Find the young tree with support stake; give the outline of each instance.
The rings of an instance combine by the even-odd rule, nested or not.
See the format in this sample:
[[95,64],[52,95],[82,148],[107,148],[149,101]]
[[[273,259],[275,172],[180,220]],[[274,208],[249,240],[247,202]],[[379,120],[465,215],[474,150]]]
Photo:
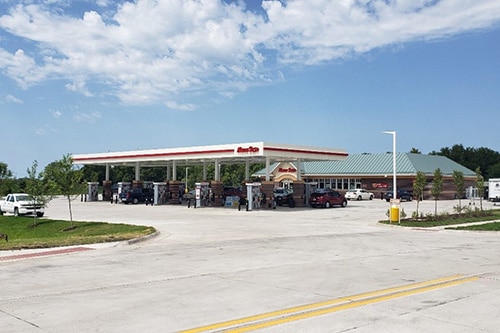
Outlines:
[[485,189],[484,188],[484,178],[482,175],[480,167],[477,167],[475,171],[476,175],[476,183],[477,193],[479,197],[480,201],[480,210],[483,211],[482,200],[484,196]]
[[45,178],[43,173],[37,173],[38,163],[35,159],[31,167],[27,169],[28,177],[26,180],[26,191],[32,198],[34,207],[33,222],[34,227],[37,223],[37,219],[38,215],[37,210],[37,203],[43,207],[47,205],[53,197],[52,193],[53,193],[55,188],[55,184]]
[[73,164],[71,155],[67,154],[60,160],[53,162],[46,167],[45,171],[47,178],[55,183],[58,193],[67,197],[70,217],[70,227],[73,228],[73,221],[71,201],[78,197],[85,189],[82,179],[83,174],[81,170],[76,168]]
[[425,173],[421,171],[418,171],[416,175],[415,181],[413,187],[413,189],[414,199],[416,196],[417,200],[416,216],[418,219],[419,213],[418,214],[419,209],[419,204],[422,199],[423,195],[424,189],[427,183],[427,179]]
[[463,172],[454,170],[453,173],[453,182],[459,201],[458,209],[460,213],[462,211],[461,200],[463,196],[465,189],[465,185],[464,176]]
[[443,181],[442,173],[439,167],[434,172],[431,191],[433,198],[434,196],[435,204],[435,214],[434,214],[437,218],[437,201],[442,191]]

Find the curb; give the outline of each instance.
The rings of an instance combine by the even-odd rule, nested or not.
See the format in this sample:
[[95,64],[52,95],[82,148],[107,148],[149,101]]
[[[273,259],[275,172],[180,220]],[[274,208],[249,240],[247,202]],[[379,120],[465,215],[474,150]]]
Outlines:
[[149,235],[144,236],[126,241],[123,242],[127,244],[128,245],[132,245],[141,242],[149,240],[154,238],[161,234],[160,233],[159,231],[155,231],[155,232]]

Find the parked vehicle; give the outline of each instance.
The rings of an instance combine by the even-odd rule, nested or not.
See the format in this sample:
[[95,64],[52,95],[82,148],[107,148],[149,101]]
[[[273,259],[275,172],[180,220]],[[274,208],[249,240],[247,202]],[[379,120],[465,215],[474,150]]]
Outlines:
[[351,189],[346,192],[345,196],[347,200],[372,200],[374,196],[374,194],[364,189]]
[[34,198],[30,195],[25,193],[16,193],[12,194],[8,194],[3,201],[0,202],[0,215],[3,215],[5,213],[11,213],[16,216],[23,215],[32,215],[36,214],[38,217],[42,217],[44,214],[44,206],[35,202]]
[[188,192],[183,194],[183,200],[191,200],[195,199],[196,195],[196,190],[191,190]]
[[286,205],[290,205],[293,200],[293,191],[289,189],[281,188],[275,188],[273,192],[273,195],[278,206]]
[[[397,199],[399,199],[403,201],[412,201],[413,199],[413,193],[403,189],[398,189],[397,192]],[[393,197],[393,191],[390,189],[389,189],[385,192],[384,197],[384,198],[388,203]]]
[[494,179],[489,179],[488,186],[488,200],[492,202],[500,202],[500,178],[496,178]]
[[314,208],[319,207],[329,208],[335,206],[347,207],[347,200],[343,194],[335,190],[321,190],[315,192],[311,194],[309,201],[310,206]]
[[122,202],[126,204],[131,203],[135,204],[140,203],[149,202],[153,202],[154,195],[154,191],[152,189],[142,188],[133,188],[128,190],[121,193],[120,193],[119,197],[121,201]]

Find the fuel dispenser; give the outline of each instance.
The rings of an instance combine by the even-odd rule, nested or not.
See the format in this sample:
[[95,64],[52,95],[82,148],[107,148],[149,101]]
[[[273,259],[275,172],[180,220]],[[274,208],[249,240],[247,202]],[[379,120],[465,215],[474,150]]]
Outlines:
[[195,207],[199,207],[208,206],[210,191],[208,182],[202,182],[200,183],[195,183],[195,198],[196,202]]
[[260,196],[260,189],[261,183],[253,182],[255,183],[246,183],[247,189],[247,210],[251,212],[254,206],[254,200],[255,202],[256,208],[260,208],[260,202],[258,201]]
[[154,205],[161,205],[166,204],[167,200],[167,192],[166,183],[164,182],[155,182],[153,183],[154,189]]
[[87,201],[98,201],[98,182],[88,182],[88,192]]

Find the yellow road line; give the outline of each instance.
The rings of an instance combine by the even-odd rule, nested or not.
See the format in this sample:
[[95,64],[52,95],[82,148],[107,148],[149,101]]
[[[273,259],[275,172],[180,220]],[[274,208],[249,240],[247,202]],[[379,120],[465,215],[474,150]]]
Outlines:
[[470,277],[428,286],[389,294],[342,304],[320,309],[288,316],[259,323],[249,325],[238,328],[226,330],[228,331],[226,332],[237,333],[247,332],[268,327],[300,320],[349,309],[366,305],[402,297],[451,286],[473,281],[478,279],[478,277]]
[[[190,333],[207,332],[219,329],[229,329],[230,332],[245,332],[261,328],[277,325],[284,323],[312,317],[378,302],[390,299],[396,298],[463,283],[477,279],[477,277],[465,278],[461,275],[455,275],[453,276],[440,278],[427,281],[379,290],[335,299],[322,302],[314,303],[256,315],[214,324],[182,331],[181,333]],[[339,305],[334,304],[344,303]],[[254,322],[261,321],[257,323]]]

